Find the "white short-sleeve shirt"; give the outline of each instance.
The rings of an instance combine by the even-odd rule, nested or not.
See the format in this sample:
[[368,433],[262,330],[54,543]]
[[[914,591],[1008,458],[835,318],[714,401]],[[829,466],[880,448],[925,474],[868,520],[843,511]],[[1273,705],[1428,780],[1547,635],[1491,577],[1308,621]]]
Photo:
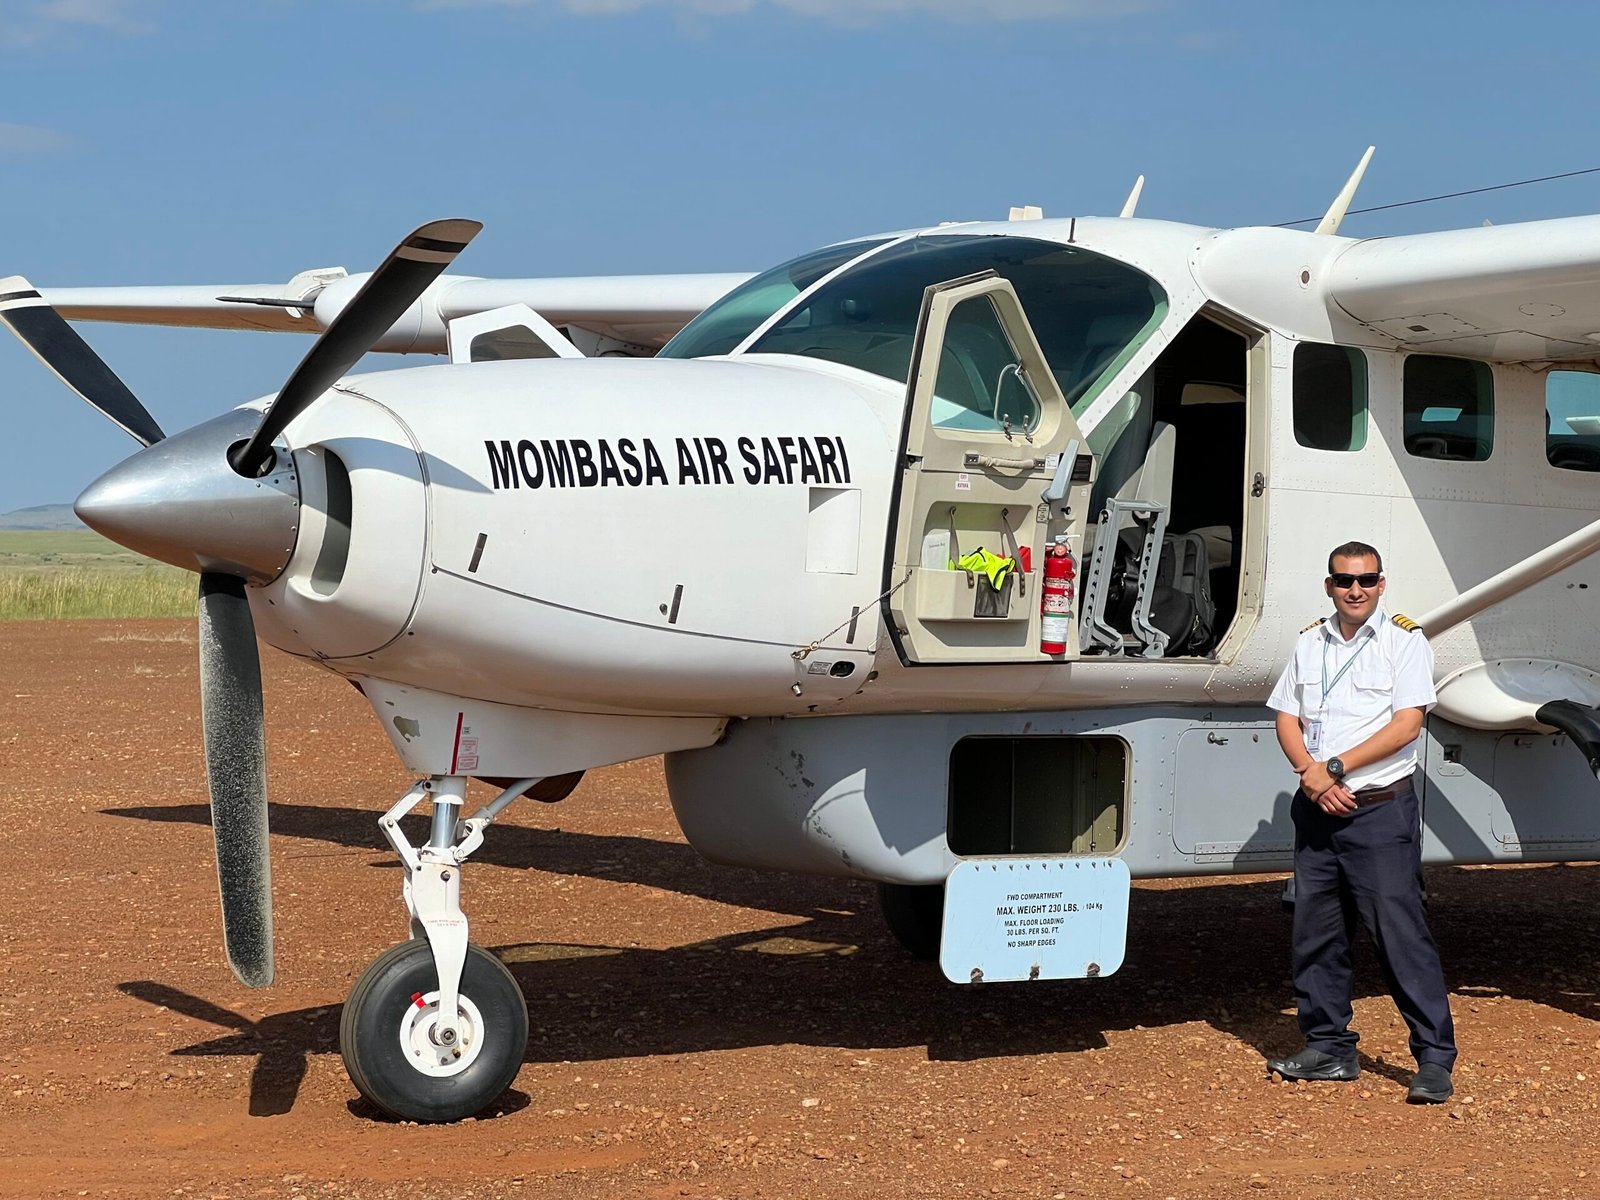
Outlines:
[[[1269,708],[1298,717],[1303,732],[1313,720],[1322,720],[1321,743],[1313,758],[1324,762],[1355,747],[1387,725],[1395,713],[1406,708],[1430,709],[1436,701],[1431,647],[1421,631],[1407,631],[1392,623],[1380,606],[1348,642],[1342,635],[1336,615],[1304,631],[1295,643],[1293,656],[1267,701]],[[1344,781],[1351,790],[1384,786],[1412,775],[1418,762],[1416,741],[1386,758],[1348,773]]]

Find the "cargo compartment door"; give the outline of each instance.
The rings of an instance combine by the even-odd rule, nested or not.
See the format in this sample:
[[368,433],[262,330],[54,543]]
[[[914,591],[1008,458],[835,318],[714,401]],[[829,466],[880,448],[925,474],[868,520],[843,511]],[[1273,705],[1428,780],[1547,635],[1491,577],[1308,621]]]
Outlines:
[[[1078,656],[1076,598],[1071,605],[1065,656],[1040,653],[1040,585],[1044,552],[1058,535],[1067,535],[1075,562],[1082,550],[1094,459],[1008,281],[988,271],[926,289],[909,378],[901,470],[888,541],[885,619],[902,661],[910,663],[1044,662]],[[981,550],[1017,561],[996,590],[983,572],[959,568],[960,559]]]

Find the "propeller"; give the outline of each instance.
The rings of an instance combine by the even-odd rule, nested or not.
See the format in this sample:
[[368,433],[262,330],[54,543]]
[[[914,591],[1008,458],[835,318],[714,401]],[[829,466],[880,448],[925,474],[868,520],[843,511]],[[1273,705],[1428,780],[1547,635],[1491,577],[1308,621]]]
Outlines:
[[0,319],[69,388],[147,447],[166,437],[156,421],[75,330],[60,316],[22,276],[0,279]]
[[423,225],[398,244],[316,342],[290,376],[249,441],[229,456],[236,472],[249,478],[261,473],[273,462],[272,442],[294,418],[346,373],[420,296],[482,228],[481,222],[450,218]]
[[[146,448],[93,483],[76,505],[86,522],[140,550],[200,571],[198,621],[201,708],[225,943],[230,966],[246,987],[266,987],[274,975],[263,703],[260,664],[246,581],[267,582],[283,569],[294,546],[293,497],[254,481],[270,473],[278,458],[272,444],[288,425],[352,367],[420,296],[483,227],[477,221],[454,219],[424,224],[399,244],[316,341],[250,433],[245,409],[168,438],[127,387],[24,278],[0,279],[0,319],[76,393],[142,443]],[[213,497],[216,511],[196,516]]]
[[254,629],[243,578],[228,574],[208,571],[200,575],[198,631],[201,709],[225,941],[229,962],[241,982],[250,987],[266,987],[273,979],[273,940],[262,685]]

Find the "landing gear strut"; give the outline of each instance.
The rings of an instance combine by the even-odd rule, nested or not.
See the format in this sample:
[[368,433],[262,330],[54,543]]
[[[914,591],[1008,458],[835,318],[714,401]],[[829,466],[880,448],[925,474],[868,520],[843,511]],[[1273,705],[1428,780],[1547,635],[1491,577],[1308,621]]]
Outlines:
[[[524,1059],[528,1030],[527,1007],[517,983],[497,957],[468,942],[468,922],[459,904],[461,865],[482,844],[484,828],[508,805],[541,781],[534,779],[516,780],[469,820],[457,820],[465,797],[466,777],[449,775],[420,781],[380,819],[380,826],[405,868],[404,894],[413,939],[382,954],[358,979],[345,1004],[340,1027],[340,1049],[351,1081],[366,1099],[400,1120],[451,1122],[483,1110],[509,1086]],[[427,846],[413,847],[400,829],[399,820],[424,800],[433,802],[431,834]]]

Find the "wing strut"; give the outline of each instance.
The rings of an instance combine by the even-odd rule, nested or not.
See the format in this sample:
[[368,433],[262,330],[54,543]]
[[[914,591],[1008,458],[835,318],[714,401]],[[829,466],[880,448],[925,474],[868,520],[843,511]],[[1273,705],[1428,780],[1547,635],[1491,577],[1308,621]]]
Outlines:
[[1560,539],[1430,611],[1417,621],[1430,641],[1451,628],[1600,550],[1600,519]]

